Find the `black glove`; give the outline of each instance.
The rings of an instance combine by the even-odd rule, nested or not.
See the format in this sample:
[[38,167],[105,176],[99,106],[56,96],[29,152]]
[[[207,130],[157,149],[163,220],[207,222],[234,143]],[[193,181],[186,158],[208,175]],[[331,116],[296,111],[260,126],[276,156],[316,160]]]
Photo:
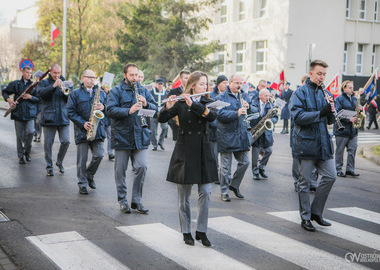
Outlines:
[[332,112],[331,110],[331,106],[332,105],[328,104],[326,105],[321,109],[320,113],[320,117],[323,117],[327,115],[327,114]]

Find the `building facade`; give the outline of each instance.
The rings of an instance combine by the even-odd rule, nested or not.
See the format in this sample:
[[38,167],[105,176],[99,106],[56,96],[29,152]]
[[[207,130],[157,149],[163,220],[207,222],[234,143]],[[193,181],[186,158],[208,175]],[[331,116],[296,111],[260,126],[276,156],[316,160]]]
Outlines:
[[[380,33],[379,0],[249,0],[219,0],[212,18],[213,22],[206,34],[208,40],[219,40],[222,47],[214,56],[214,60],[218,60],[222,63],[214,70],[219,74],[230,74],[236,72],[243,72],[250,82],[257,84],[260,79],[272,81],[284,68],[286,80],[294,86],[299,84],[302,77],[307,74],[310,61],[314,59],[320,59],[326,61],[329,65],[326,83],[333,79],[335,74],[340,73],[340,79],[351,78],[368,78],[380,63]],[[356,89],[362,85],[355,85]]]

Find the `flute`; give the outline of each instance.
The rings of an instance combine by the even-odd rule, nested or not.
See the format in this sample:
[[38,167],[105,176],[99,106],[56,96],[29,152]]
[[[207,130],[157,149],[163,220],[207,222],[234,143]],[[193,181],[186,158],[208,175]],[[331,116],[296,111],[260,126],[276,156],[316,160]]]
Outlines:
[[[174,98],[167,98],[162,100],[161,103],[161,104],[172,101],[180,100],[186,98],[183,96],[178,96]],[[206,92],[190,95],[190,97],[195,97],[204,95],[209,94],[212,92],[210,91],[211,92]]]

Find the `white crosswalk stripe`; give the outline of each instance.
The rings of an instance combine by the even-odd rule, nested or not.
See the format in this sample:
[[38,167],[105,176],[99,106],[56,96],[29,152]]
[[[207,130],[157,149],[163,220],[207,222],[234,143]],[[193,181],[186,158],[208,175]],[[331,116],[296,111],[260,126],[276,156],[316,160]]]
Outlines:
[[185,245],[182,239],[182,234],[160,223],[156,223],[154,224],[147,224],[141,225],[116,227],[121,231],[131,237],[144,244],[174,261],[180,265],[188,269],[208,269],[213,270],[218,269],[252,269],[252,268],[229,257],[211,248],[206,248],[197,242],[194,247]]
[[118,261],[75,231],[71,232],[64,232],[60,233],[26,237],[28,240],[36,246],[46,255],[59,267],[62,269],[76,269],[80,270],[91,269],[105,269],[109,270],[114,269],[130,269]]
[[[209,227],[217,231],[256,247],[307,269],[363,269],[363,267],[345,261],[344,258],[337,256],[292,239],[240,220],[232,217],[209,218]],[[319,262],[317,267],[315,262]]]
[[375,223],[380,224],[380,214],[375,212],[359,208],[355,207],[346,207],[342,208],[329,208],[329,210],[337,212],[343,214],[355,217],[356,218],[364,220]]
[[[378,250],[380,250],[380,236],[373,233],[368,232],[343,224],[334,221],[331,227],[318,227],[318,230],[331,235],[365,246]],[[292,222],[300,224],[300,216],[298,211],[284,211],[282,212],[268,212],[272,215]]]

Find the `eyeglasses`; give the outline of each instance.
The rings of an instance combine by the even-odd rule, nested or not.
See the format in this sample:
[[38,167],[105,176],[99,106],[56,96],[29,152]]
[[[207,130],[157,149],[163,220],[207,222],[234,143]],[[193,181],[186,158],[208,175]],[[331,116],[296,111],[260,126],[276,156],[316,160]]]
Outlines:
[[96,77],[90,76],[83,76],[83,77],[91,79],[96,79]]
[[237,85],[242,85],[244,83],[242,82],[231,82]]

